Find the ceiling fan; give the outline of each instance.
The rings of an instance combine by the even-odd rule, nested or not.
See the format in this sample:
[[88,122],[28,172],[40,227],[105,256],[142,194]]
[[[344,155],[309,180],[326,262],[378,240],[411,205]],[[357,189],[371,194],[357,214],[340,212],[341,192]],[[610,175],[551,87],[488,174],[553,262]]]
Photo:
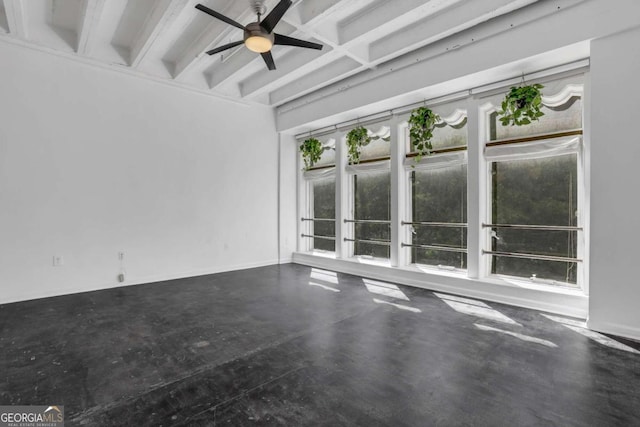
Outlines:
[[210,15],[226,23],[236,27],[244,31],[244,40],[229,43],[206,52],[209,56],[243,44],[250,50],[261,54],[269,70],[277,69],[271,52],[272,45],[284,45],[300,47],[321,50],[323,45],[290,37],[273,32],[275,27],[292,4],[292,0],[281,0],[265,18],[261,22],[260,18],[264,9],[261,2],[255,0],[253,3],[257,16],[257,21],[244,26],[234,20],[223,15],[201,4],[195,6],[197,9]]

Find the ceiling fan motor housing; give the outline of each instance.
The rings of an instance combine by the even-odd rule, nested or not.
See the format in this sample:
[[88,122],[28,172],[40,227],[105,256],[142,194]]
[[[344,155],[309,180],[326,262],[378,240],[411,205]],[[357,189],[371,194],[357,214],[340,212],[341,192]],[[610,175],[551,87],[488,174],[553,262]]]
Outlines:
[[274,43],[274,37],[273,33],[270,33],[260,26],[259,22],[254,22],[246,25],[244,32],[244,41],[246,46],[251,50],[262,53],[270,50]]

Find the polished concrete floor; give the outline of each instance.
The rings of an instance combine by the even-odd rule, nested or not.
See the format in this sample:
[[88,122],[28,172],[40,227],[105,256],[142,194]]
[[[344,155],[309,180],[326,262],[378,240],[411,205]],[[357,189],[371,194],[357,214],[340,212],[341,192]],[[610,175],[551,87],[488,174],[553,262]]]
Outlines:
[[120,426],[290,425],[295,426],[640,426],[640,344],[588,332],[578,321],[524,309],[441,294],[293,265],[282,265],[32,301],[0,306],[0,405],[64,405],[67,425]]

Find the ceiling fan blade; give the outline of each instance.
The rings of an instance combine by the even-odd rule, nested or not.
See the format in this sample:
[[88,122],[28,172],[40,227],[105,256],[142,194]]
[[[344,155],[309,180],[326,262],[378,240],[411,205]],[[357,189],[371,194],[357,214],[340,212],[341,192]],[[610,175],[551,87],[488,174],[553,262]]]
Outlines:
[[274,45],[286,45],[307,48],[321,50],[323,47],[323,45],[295,38],[290,37],[275,33],[274,36]]
[[212,16],[224,22],[243,30],[245,30],[245,27],[232,19],[225,16],[201,4],[196,4],[195,8]]
[[260,24],[261,27],[269,33],[273,32],[273,30],[284,14],[289,8],[292,4],[292,0],[281,0],[273,9],[264,19]]
[[229,43],[206,52],[209,55],[213,55],[215,54],[226,50],[235,47],[244,43],[244,41],[238,41],[230,43]]
[[261,54],[261,55],[265,62],[269,70],[275,70],[276,68],[274,60],[272,55],[270,51],[262,53]]

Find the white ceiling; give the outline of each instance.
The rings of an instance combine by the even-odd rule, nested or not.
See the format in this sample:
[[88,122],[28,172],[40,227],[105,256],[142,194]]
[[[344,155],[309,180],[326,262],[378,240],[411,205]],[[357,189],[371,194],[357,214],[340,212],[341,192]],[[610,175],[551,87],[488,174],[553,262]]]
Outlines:
[[[255,20],[252,4],[257,0],[0,0],[0,36],[90,62],[125,70],[155,79],[163,79],[196,90],[274,106],[278,106],[450,36],[534,3],[539,0],[296,0],[275,29],[278,33],[323,44],[323,51],[275,45],[272,52],[278,70],[268,71],[261,57],[242,46],[211,56],[203,52],[224,44],[242,39],[242,31],[195,9],[195,4],[200,3],[245,25]],[[267,14],[280,0],[264,0]]]

